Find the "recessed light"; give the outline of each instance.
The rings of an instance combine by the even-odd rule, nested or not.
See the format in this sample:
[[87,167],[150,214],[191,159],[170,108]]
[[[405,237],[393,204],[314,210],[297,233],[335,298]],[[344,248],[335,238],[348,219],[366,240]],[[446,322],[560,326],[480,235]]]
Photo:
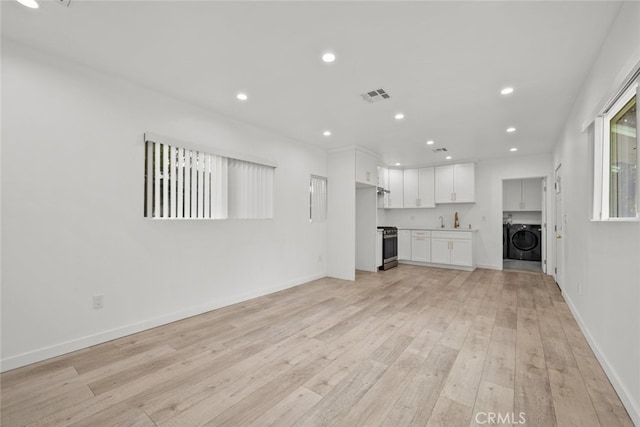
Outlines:
[[335,61],[336,57],[335,54],[334,54],[330,52],[326,52],[328,53],[324,53],[322,57],[322,60],[327,63],[331,63]]
[[507,95],[513,93],[514,89],[511,87],[506,87],[502,89],[500,93],[503,95]]
[[515,147],[511,148],[510,149],[511,152],[515,152],[519,150]]
[[323,135],[326,136],[331,136],[331,131],[327,130],[323,132]]
[[404,114],[402,113],[398,113],[395,115],[395,119],[398,120],[400,120],[404,118]]
[[247,94],[243,93],[238,93],[236,96],[238,100],[245,101],[249,98],[248,97]]
[[36,0],[17,0],[19,3],[29,8],[35,9],[39,8],[39,6]]
[[512,133],[516,131],[516,128],[514,127],[510,127],[506,129],[506,132],[511,133]]
[[433,140],[429,140],[425,143],[428,145],[433,145],[434,143],[434,141]]
[[447,160],[451,160],[452,158],[452,156],[446,156],[445,159]]
[[395,163],[395,166],[399,166],[402,164],[399,163]]

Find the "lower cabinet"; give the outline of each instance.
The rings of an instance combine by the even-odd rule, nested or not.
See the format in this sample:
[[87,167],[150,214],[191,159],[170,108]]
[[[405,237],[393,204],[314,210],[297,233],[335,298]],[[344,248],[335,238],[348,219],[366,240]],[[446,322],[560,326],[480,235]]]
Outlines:
[[474,267],[474,261],[473,232],[461,231],[411,230],[398,230],[398,261],[411,261],[423,263],[455,266],[464,267]]
[[431,252],[430,231],[425,231],[411,230],[411,261],[427,262],[431,262]]
[[456,265],[468,267],[473,267],[473,247],[472,232],[460,232],[432,231],[431,236],[431,263]]
[[411,260],[411,230],[398,230],[398,260]]

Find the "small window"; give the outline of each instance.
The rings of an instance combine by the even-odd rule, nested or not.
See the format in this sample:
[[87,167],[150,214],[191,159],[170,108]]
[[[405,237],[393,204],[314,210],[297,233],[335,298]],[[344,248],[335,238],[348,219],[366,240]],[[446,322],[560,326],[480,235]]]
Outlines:
[[319,176],[311,175],[310,182],[310,222],[324,222],[327,218],[327,178]]
[[634,220],[638,219],[639,184],[638,177],[637,123],[638,119],[637,102],[638,84],[636,80],[625,90],[603,115],[598,117],[595,122],[594,135],[595,142],[594,149],[594,199],[593,220]]

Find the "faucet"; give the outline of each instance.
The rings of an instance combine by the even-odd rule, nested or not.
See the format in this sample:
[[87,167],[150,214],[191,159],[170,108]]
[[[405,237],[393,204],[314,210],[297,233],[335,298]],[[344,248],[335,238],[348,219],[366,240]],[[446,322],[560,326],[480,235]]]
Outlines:
[[443,216],[439,216],[440,222],[440,228],[444,228],[445,227],[444,222]]

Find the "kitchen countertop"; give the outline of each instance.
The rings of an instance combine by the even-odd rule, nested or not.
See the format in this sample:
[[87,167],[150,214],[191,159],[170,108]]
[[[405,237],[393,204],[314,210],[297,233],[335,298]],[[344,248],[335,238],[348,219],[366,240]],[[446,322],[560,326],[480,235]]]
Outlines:
[[462,227],[458,228],[449,228],[431,227],[415,226],[411,226],[409,227],[397,227],[399,231],[400,230],[408,230],[443,231],[447,231],[447,232],[451,231],[460,232],[464,231],[471,232],[475,232],[479,230],[474,228],[471,229]]

